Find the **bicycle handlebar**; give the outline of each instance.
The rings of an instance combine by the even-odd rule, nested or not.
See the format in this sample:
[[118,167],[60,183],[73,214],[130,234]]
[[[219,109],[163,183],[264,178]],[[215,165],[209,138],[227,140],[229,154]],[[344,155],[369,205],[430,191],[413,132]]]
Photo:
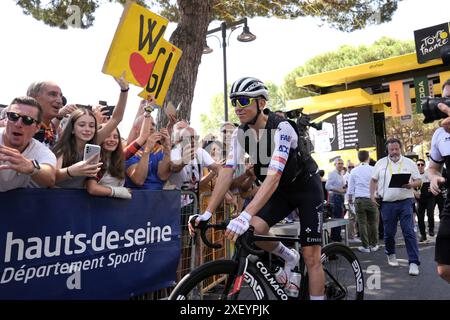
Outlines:
[[[215,224],[210,224],[206,221],[200,221],[196,227],[195,224],[195,216],[189,222],[193,227],[200,230],[200,234],[201,238],[205,245],[211,248],[216,249],[222,248],[222,245],[218,244],[211,243],[208,239],[206,235],[206,231],[211,228],[218,230],[226,230],[229,221],[223,221],[219,223]],[[252,248],[250,244],[254,242],[254,227],[250,226],[248,230],[242,235],[238,238],[237,242],[241,244],[243,248],[247,250],[251,254],[260,256],[260,255],[264,254],[264,250],[256,249]]]

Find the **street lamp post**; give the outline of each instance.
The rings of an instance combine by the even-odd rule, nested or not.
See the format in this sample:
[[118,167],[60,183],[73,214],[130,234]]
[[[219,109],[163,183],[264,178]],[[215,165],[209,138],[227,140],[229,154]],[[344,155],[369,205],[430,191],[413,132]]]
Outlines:
[[[223,52],[223,63],[224,85],[224,102],[225,122],[229,121],[228,120],[228,106],[227,83],[227,68],[226,49],[227,45],[226,38],[226,30],[231,28],[232,33],[240,25],[244,25],[242,33],[237,37],[238,41],[245,42],[249,42],[255,40],[256,36],[251,33],[247,24],[247,18],[243,18],[243,19],[229,23],[225,22],[221,23],[220,27],[207,31],[207,35],[210,35],[219,31],[221,31],[222,37],[222,44],[221,44]],[[206,45],[203,51],[204,54],[211,53],[213,50]]]

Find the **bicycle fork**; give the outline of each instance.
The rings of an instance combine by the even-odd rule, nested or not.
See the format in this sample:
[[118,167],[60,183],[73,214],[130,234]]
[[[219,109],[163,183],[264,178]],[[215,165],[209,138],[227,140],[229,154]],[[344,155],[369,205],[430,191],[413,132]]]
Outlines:
[[[239,253],[239,256],[234,256],[234,260],[238,259],[238,266],[237,271],[234,277],[228,277],[225,287],[224,295],[227,295],[227,299],[237,299],[238,296],[241,290],[242,284],[245,279],[245,275],[248,265],[248,252],[244,252],[247,250],[237,250],[236,253]],[[231,287],[232,285],[232,291],[227,294]]]

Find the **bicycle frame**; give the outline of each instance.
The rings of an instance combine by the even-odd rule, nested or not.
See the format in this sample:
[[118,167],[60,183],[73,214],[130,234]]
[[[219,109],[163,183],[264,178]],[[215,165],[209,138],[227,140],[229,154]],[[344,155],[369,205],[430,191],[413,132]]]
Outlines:
[[[259,257],[266,252],[256,248],[255,242],[272,241],[277,241],[293,243],[300,243],[300,237],[290,237],[255,235],[252,225],[246,232],[237,239],[235,252],[232,258],[224,260],[225,266],[221,267],[220,261],[212,261],[198,268],[181,280],[173,292],[173,298],[186,299],[187,295],[203,281],[202,275],[214,276],[216,272],[224,271],[228,275],[220,287],[219,294],[213,293],[220,299],[226,299],[235,300],[245,298],[249,292],[258,300],[273,298],[265,295],[271,292],[276,300],[292,300],[307,299],[309,294],[308,271],[301,252],[297,266],[301,276],[300,291],[298,297],[289,297],[284,290],[284,285],[277,281],[270,265],[266,265],[264,260]],[[357,258],[349,248],[341,244],[332,243],[321,248],[321,259],[326,279],[324,293],[330,300],[352,298],[359,300],[364,298],[364,281],[361,266]],[[219,244],[213,244],[206,238],[206,230],[212,228],[219,230],[226,230],[226,223],[212,224],[201,222],[198,227],[201,231],[201,238],[208,247],[219,248]],[[346,277],[346,270],[350,270],[350,278]],[[344,279],[350,279],[350,285],[346,283]],[[240,292],[246,282],[245,291]],[[345,266],[341,265],[340,261],[344,262]]]
[[[282,285],[278,283],[273,274],[269,270],[269,269],[257,255],[251,255],[250,257],[251,252],[241,245],[243,240],[239,241],[240,237],[236,243],[236,252],[231,260],[238,261],[238,269],[232,292],[228,294],[228,298],[238,297],[244,276],[250,277],[245,272],[248,266],[248,263],[252,263],[256,268],[265,282],[266,287],[270,288],[273,293],[278,300],[299,299],[305,298],[305,291],[304,289],[308,287],[307,280],[308,282],[307,272],[301,251],[298,264],[300,272],[302,276],[301,279],[299,297],[297,298],[292,298],[288,296],[284,290]],[[252,235],[246,239],[246,240],[252,243],[258,241],[276,241],[301,242],[298,237],[295,238],[270,236]],[[259,284],[255,281],[252,282],[251,279],[247,279],[256,296],[261,292],[257,287]],[[226,286],[225,293],[229,290]],[[229,282],[225,285],[231,285]]]

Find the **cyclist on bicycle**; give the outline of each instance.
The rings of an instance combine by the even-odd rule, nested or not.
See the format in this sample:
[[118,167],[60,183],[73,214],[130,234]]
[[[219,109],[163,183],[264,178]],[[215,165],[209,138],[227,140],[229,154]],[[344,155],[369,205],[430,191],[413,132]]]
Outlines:
[[[299,208],[301,231],[300,235],[302,250],[309,276],[310,299],[321,300],[324,296],[324,275],[322,265],[320,261],[323,197],[321,180],[317,173],[317,166],[311,157],[308,162],[302,162],[298,150],[299,139],[296,124],[264,109],[269,98],[267,88],[262,81],[251,77],[245,77],[234,82],[231,89],[230,98],[242,125],[233,132],[231,147],[225,166],[220,172],[216,186],[208,203],[207,211],[196,217],[195,223],[209,220],[212,214],[221,203],[232,182],[234,170],[239,163],[243,163],[245,154],[249,154],[257,178],[263,182],[253,199],[237,218],[230,221],[225,236],[230,240],[234,241],[252,225],[256,234],[268,236],[270,227],[290,214],[295,208]],[[280,242],[259,242],[259,247],[282,258],[285,262],[283,282],[290,286],[291,271],[299,261],[299,253],[293,249],[289,249]],[[195,231],[189,223],[191,235]]]

